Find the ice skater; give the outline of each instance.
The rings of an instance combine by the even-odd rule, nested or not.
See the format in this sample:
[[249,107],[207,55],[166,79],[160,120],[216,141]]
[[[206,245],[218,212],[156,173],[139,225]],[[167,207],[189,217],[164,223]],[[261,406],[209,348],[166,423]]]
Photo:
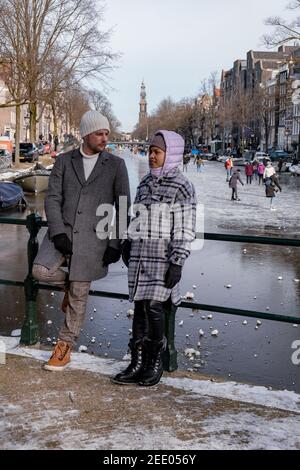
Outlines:
[[271,176],[271,177],[267,179],[265,184],[266,190],[266,197],[271,199],[270,200],[270,210],[275,211],[276,211],[276,208],[274,208],[274,199],[278,191],[278,189],[281,193],[282,189],[277,178],[275,174]]
[[229,181],[229,186],[232,190],[232,195],[231,200],[235,200],[240,201],[239,197],[238,199],[237,186],[237,182],[239,181],[244,187],[244,184],[240,176],[240,170],[238,169],[236,170],[234,170],[232,175]]

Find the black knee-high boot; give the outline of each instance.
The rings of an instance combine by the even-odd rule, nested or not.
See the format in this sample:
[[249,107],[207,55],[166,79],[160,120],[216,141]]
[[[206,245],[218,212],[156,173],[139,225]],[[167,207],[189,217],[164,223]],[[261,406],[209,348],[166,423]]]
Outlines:
[[164,331],[164,303],[159,301],[145,300],[144,302],[146,314],[147,314],[149,329],[147,337],[143,341],[143,366],[138,383],[143,386],[149,386],[156,385],[160,380],[163,373],[163,366],[162,355],[165,348]]
[[163,366],[162,355],[165,349],[165,340],[158,341],[152,340],[145,338],[143,342],[144,354],[144,365],[142,370],[140,376],[138,383],[142,386],[153,386],[160,382],[163,372]]
[[128,367],[123,371],[122,371],[113,378],[113,382],[120,384],[128,384],[137,383],[139,379],[140,374],[142,370],[144,354],[143,349],[143,338],[147,335],[148,331],[148,322],[143,302],[140,301],[135,302],[133,325],[133,338],[130,340],[128,345],[131,353],[131,361]]
[[131,352],[131,361],[128,367],[123,371],[118,374],[113,378],[113,382],[120,384],[127,384],[136,383],[139,379],[143,364],[143,339],[139,339],[137,340],[131,339],[129,343],[129,347]]

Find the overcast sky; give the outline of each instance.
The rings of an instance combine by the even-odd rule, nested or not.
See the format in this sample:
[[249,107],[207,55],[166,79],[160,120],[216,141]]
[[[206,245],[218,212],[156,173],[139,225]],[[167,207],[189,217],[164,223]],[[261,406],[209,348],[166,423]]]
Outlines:
[[114,33],[111,40],[112,49],[123,54],[118,64],[118,69],[111,73],[113,90],[108,94],[116,115],[122,124],[122,130],[131,131],[138,119],[140,85],[143,78],[145,81],[149,113],[151,113],[163,98],[170,96],[175,100],[196,95],[200,88],[201,81],[209,76],[212,71],[220,73],[222,69],[229,69],[236,58],[244,59],[248,50],[262,50],[266,49],[261,40],[263,34],[270,31],[270,27],[264,26],[264,18],[273,15],[287,16],[286,7],[289,0],[118,0],[106,0],[105,28],[114,27]]

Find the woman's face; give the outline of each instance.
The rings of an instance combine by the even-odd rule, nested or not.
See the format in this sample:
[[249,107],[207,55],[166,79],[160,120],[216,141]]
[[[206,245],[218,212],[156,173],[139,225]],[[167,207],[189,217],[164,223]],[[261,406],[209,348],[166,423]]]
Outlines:
[[151,146],[149,154],[149,164],[150,168],[159,168],[163,167],[165,160],[165,152],[161,149],[157,147],[153,146]]

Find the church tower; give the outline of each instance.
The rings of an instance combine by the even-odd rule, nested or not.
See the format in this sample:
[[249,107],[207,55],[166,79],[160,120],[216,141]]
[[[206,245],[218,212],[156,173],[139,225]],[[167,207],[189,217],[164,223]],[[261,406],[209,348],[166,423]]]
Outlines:
[[143,80],[141,86],[140,99],[140,103],[139,122],[139,126],[142,126],[145,122],[147,119],[147,108],[146,91],[144,82]]

